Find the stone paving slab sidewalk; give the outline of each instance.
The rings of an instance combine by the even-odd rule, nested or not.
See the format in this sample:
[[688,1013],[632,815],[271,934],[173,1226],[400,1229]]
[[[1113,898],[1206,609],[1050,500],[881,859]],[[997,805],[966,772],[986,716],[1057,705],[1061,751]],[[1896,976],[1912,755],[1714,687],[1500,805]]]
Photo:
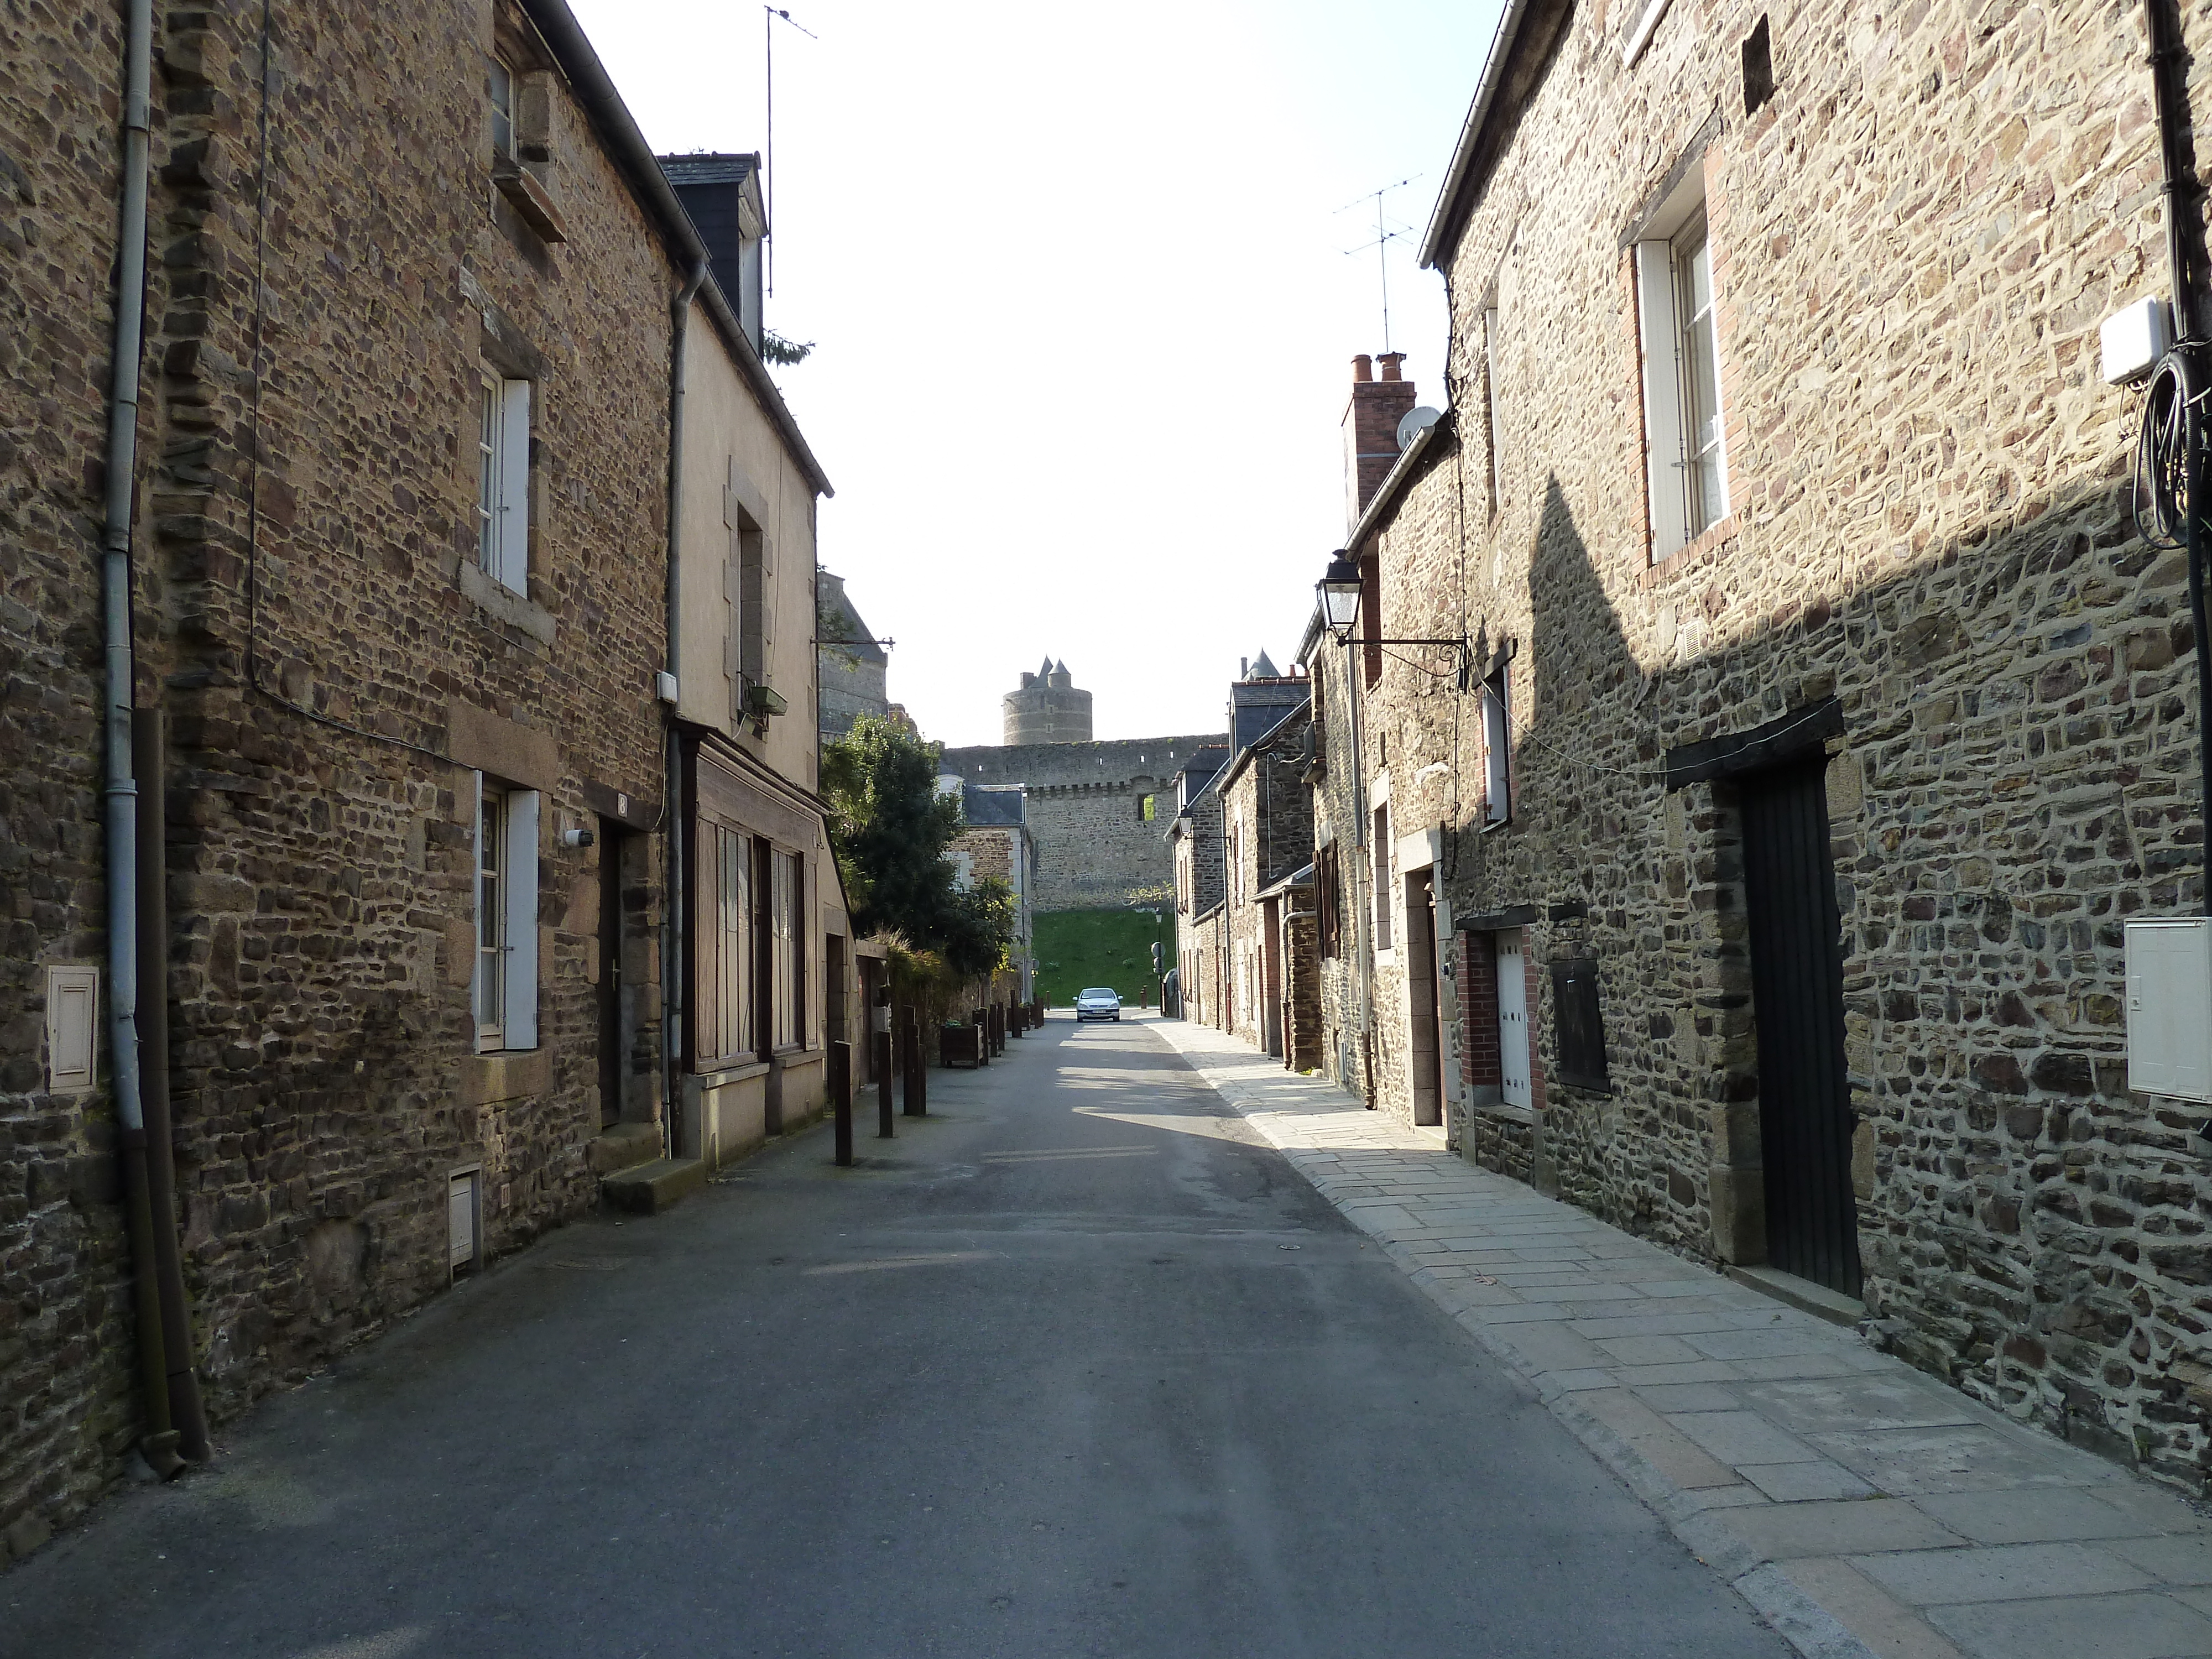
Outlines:
[[1150,1027],[1486,1348],[1526,1379],[1571,1431],[1804,1654],[1838,1659],[2212,1659],[2212,1522],[2166,1489],[1989,1410],[1834,1325],[1779,1303],[1445,1151],[1438,1131],[1409,1128],[1208,1027],[1154,1019]]

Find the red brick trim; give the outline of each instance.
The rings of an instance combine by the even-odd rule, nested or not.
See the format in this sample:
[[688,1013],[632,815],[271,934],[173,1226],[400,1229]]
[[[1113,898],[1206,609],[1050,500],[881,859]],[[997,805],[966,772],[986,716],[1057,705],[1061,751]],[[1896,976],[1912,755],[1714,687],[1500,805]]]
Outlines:
[[1646,590],[1708,564],[1717,562],[1722,551],[1731,547],[1739,538],[1740,526],[1734,512],[1725,515],[1679,550],[1646,566],[1638,575],[1638,587]]
[[1462,1082],[1470,1087],[1497,1087],[1501,1082],[1498,1012],[1496,987],[1496,956],[1491,934],[1462,929],[1455,938],[1461,957],[1459,976],[1462,1040],[1460,1060]]

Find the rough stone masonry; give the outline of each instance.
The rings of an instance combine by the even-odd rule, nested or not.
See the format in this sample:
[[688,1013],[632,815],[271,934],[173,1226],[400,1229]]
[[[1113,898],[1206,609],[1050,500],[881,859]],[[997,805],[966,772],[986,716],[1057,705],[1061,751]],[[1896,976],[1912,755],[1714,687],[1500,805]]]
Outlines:
[[[593,1036],[601,884],[620,884],[626,982],[653,998],[654,856],[617,872],[561,835],[629,799],[649,826],[657,810],[670,300],[682,276],[526,9],[488,3],[277,7],[158,7],[148,368],[137,544],[138,700],[167,715],[173,1081],[187,1273],[210,1412],[225,1418],[441,1289],[449,1279],[448,1176],[475,1171],[484,1251],[507,1249],[591,1201],[586,1149],[602,1116]],[[0,1043],[0,1536],[30,1543],[114,1479],[136,1421],[112,1115],[103,1095],[46,1091],[41,1013],[46,967],[100,959],[96,525],[117,201],[118,14],[28,11],[0,21],[0,173],[12,257],[0,331],[0,656],[11,665],[0,708],[5,800]],[[471,1001],[477,775],[538,791],[538,1048],[480,1055]],[[531,382],[526,592],[489,583],[477,564],[479,416],[486,373]],[[485,61],[495,49],[513,67],[515,149],[551,219],[517,211],[529,188],[496,189]]]
[[[2098,323],[2127,301],[2165,290],[2158,145],[2139,7],[1814,4],[1784,14],[1730,1],[1596,4],[1528,7],[1503,40],[1506,70],[1431,234],[1453,300],[1450,425],[1385,492],[1395,502],[1362,549],[1378,560],[1382,632],[1465,636],[1510,704],[1510,799],[1491,821],[1478,708],[1424,662],[1386,659],[1361,703],[1364,810],[1387,799],[1393,836],[1341,895],[1352,926],[1378,886],[1403,929],[1403,838],[1432,827],[1464,981],[1498,941],[1526,943],[1531,963],[1595,963],[1607,1084],[1580,1087],[1564,1075],[1551,975],[1530,974],[1538,1105],[1516,1115],[1460,1087],[1461,1146],[1686,1255],[1749,1267],[1765,1260],[1772,1220],[1759,1018],[1781,989],[1755,969],[1747,884],[1747,802],[1784,763],[1815,766],[1840,939],[1839,1010],[1850,1131],[1844,1200],[1870,1335],[1981,1400],[2191,1489],[2212,1476],[2212,1158],[2197,1109],[2126,1087],[2123,922],[2202,909],[2204,849],[2185,563],[2138,538],[2124,487],[2139,398],[2099,379]],[[1636,249],[1696,210],[1709,240],[1728,499],[1719,520],[1679,547],[1659,535]],[[1377,966],[1370,1024],[1379,1104],[1407,1112],[1410,1029],[1401,969]],[[1352,754],[1340,717],[1325,734],[1332,772]],[[2198,38],[2191,104],[2212,98]]]

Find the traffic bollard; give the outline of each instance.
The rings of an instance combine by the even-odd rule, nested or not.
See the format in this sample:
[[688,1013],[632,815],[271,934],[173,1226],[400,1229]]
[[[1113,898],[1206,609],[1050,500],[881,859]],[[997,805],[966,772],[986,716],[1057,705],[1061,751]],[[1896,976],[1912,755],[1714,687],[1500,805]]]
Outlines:
[[840,1167],[850,1167],[854,1162],[853,1103],[851,1080],[851,1044],[846,1041],[833,1041],[829,1047],[828,1060],[830,1091],[835,1115],[835,1163]]
[[902,1109],[905,1116],[917,1116],[923,1115],[920,1082],[921,1066],[919,1025],[913,1011],[909,1009],[897,1033],[904,1083]]
[[988,1064],[990,1051],[988,1028],[988,1010],[982,1007],[976,1007],[971,1011],[971,1020],[975,1032],[975,1051],[979,1067]]
[[915,1115],[920,1116],[927,1115],[927,1034],[916,1016],[912,1025],[915,1063],[910,1082]]
[[894,1082],[891,1073],[892,1041],[890,1033],[886,1030],[876,1032],[872,1037],[875,1067],[878,1085],[879,1138],[889,1139],[895,1137],[893,1105],[894,1098]]
[[874,1006],[871,1010],[870,1056],[878,1095],[879,1139],[891,1139],[895,1134],[892,1113],[893,1087],[890,992],[888,985],[877,988]]

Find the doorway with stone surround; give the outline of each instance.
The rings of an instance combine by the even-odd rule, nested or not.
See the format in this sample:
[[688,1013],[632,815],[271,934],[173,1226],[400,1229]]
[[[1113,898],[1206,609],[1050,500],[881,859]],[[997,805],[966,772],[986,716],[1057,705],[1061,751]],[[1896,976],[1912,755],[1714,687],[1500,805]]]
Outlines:
[[1862,1279],[1850,1167],[1854,1127],[1846,1065],[1841,933],[1825,794],[1826,754],[1816,749],[1810,755],[1746,775],[1737,784],[1759,1083],[1759,1121],[1768,1267],[1846,1296],[1858,1297]]

